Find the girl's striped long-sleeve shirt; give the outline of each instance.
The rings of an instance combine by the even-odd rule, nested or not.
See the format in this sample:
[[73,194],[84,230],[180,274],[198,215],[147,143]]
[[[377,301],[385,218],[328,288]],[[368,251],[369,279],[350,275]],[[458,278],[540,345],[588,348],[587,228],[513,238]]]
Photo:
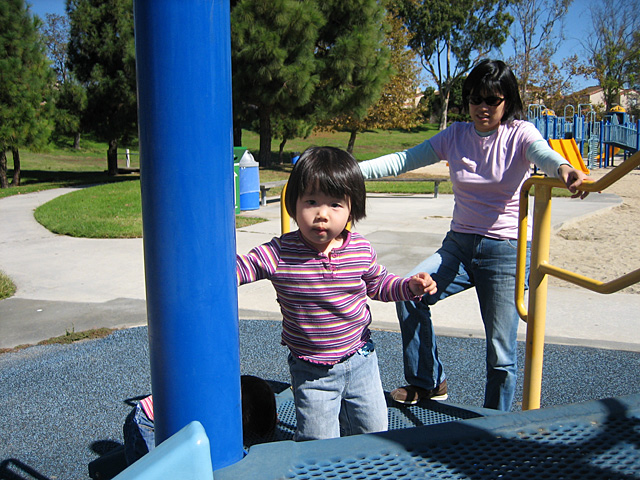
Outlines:
[[393,275],[377,262],[377,256],[371,244],[360,234],[348,231],[344,244],[327,255],[314,249],[305,242],[298,230],[283,235],[253,249],[246,255],[237,255],[237,273],[239,285],[262,279],[269,279],[275,288],[283,319],[282,341],[296,357],[315,363],[332,365],[353,354],[369,340],[371,317],[367,303],[367,297],[386,302],[419,299],[409,290],[409,279]]

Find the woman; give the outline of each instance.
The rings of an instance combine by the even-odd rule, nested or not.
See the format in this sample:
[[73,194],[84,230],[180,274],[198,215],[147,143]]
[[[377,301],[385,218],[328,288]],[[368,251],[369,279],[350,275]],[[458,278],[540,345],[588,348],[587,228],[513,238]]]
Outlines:
[[576,190],[587,177],[549,147],[533,124],[520,119],[523,115],[517,80],[505,63],[498,60],[483,60],[471,71],[463,86],[463,103],[471,117],[473,123],[456,123],[419,145],[403,152],[383,156],[360,164],[365,178],[376,178],[395,175],[444,160],[448,160],[455,202],[451,226],[439,250],[413,270],[429,273],[439,286],[434,295],[424,295],[420,301],[397,303],[397,309],[402,334],[405,376],[409,385],[394,390],[390,395],[400,403],[413,404],[423,399],[443,400],[447,398],[447,386],[443,366],[438,357],[430,310],[430,306],[440,300],[472,287],[476,290],[486,334],[486,360],[487,372],[484,407],[510,411],[515,390],[517,370],[517,338],[518,316],[514,300],[519,193],[523,183],[529,177],[532,163],[552,177],[561,178],[572,193],[583,198],[587,194]]

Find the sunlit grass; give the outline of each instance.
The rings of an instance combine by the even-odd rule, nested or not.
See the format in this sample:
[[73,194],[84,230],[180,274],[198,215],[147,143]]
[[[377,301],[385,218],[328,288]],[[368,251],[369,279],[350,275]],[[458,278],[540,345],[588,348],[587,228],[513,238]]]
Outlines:
[[95,238],[137,238],[142,236],[142,216],[139,180],[130,182],[113,183],[83,189],[60,196],[38,207],[35,212],[35,217],[38,222],[54,233],[76,237]]
[[[142,213],[140,187],[139,179],[125,182],[113,183],[86,188],[60,196],[38,207],[35,212],[35,219],[46,228],[54,233],[76,237],[91,238],[142,238]],[[236,216],[236,228],[266,221],[264,218]]]
[[0,271],[0,300],[10,297],[15,294],[16,288],[15,284],[12,281],[4,272]]

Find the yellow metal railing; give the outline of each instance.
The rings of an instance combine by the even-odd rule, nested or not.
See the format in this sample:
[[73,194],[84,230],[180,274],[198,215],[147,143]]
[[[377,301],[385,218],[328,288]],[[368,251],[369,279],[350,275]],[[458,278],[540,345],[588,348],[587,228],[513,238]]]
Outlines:
[[[549,264],[549,248],[551,232],[551,191],[553,187],[566,188],[562,180],[537,176],[533,176],[524,183],[520,195],[519,223],[515,299],[519,316],[527,323],[523,402],[522,410],[537,409],[540,405],[548,280],[550,275],[599,293],[614,293],[633,284],[640,282],[640,268],[617,279],[605,283],[563,269]],[[580,187],[580,191],[601,192],[640,165],[640,152],[638,152],[596,182],[585,183]],[[528,311],[524,301],[526,266],[526,257],[529,190],[535,185],[529,282]]]
[[282,189],[280,201],[281,221],[281,234],[287,233],[291,231],[291,218],[286,208],[285,203],[285,196],[288,183]]

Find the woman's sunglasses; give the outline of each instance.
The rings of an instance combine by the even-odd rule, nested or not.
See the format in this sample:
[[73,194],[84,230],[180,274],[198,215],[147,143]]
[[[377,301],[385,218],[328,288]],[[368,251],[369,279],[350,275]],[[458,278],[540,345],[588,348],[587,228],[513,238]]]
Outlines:
[[504,101],[504,97],[493,96],[483,97],[479,95],[469,95],[469,103],[473,105],[479,105],[484,102],[486,105],[494,107],[498,106]]

